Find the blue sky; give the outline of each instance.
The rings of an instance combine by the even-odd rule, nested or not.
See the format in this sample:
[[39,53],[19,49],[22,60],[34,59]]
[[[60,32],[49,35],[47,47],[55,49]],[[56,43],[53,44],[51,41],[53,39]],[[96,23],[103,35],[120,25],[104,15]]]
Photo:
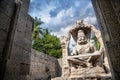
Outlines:
[[78,19],[80,19],[84,20],[85,23],[89,23],[94,25],[97,26],[97,23],[94,11],[92,5],[91,1],[89,0],[31,0],[30,6],[29,9],[29,13],[32,17],[36,17],[41,18],[41,20],[45,23],[40,27],[47,28],[51,31],[52,31],[51,33],[58,36],[58,37],[64,34],[66,34],[66,33],[72,26],[73,25],[75,24]]
[[33,18],[37,17],[42,19],[41,20],[45,23],[40,26],[43,28],[48,28],[49,32],[50,30],[52,35],[53,34],[59,37],[62,35],[65,35],[72,26],[73,25],[75,24],[77,20],[82,19],[87,25],[87,23],[92,24],[98,27],[97,21],[95,15],[91,1],[92,0],[31,0],[30,6],[29,9],[29,13]]

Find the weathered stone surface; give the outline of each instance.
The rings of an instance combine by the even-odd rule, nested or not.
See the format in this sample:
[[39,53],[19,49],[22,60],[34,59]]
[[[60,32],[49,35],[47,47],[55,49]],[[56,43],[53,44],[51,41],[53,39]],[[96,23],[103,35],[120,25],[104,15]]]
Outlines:
[[16,64],[18,64],[22,62],[22,55],[23,51],[22,47],[16,44],[13,44],[11,51],[11,54],[9,54],[10,61]]
[[24,33],[17,31],[16,32],[14,36],[14,43],[22,47],[24,47]]
[[20,32],[24,33],[25,31],[26,24],[27,20],[27,16],[25,15],[19,15],[19,16],[16,29]]
[[[111,73],[109,72],[107,72],[106,67],[106,66],[103,62],[107,61],[108,60],[104,60],[103,55],[106,57],[105,55],[104,46],[102,40],[100,31],[95,28],[95,26],[88,24],[84,24],[82,20],[77,21],[77,24],[72,27],[68,32],[67,36],[63,36],[60,38],[62,50],[63,57],[62,62],[62,77],[68,79],[72,79],[73,77],[73,80],[79,78],[85,78],[85,79],[89,77],[89,78],[93,78],[93,77],[97,79],[97,75],[102,75],[107,73]],[[100,49],[98,50],[96,50],[96,48],[93,43],[90,42],[90,37],[91,31],[92,31],[98,40],[100,44]],[[67,53],[70,52],[66,49],[68,49],[69,42],[71,37],[72,36],[74,40],[76,43],[76,44],[73,48],[72,52],[71,53]],[[101,66],[105,66],[104,68]],[[109,67],[107,67],[108,70]],[[108,64],[106,65],[108,66]],[[104,71],[106,70],[106,72]],[[110,75],[109,77],[111,77]],[[63,78],[62,80],[64,80]],[[69,54],[71,55],[68,55]]]
[[22,1],[21,12],[22,12],[26,14],[28,13],[28,11],[30,0],[24,0]]
[[[107,55],[110,66],[113,77],[113,79],[118,80],[120,79],[120,74],[119,76],[120,70],[119,64],[116,63],[120,63],[120,54],[118,54],[120,51],[119,52],[120,48],[120,47],[117,47],[120,45],[119,40],[120,42],[120,33],[119,35],[120,29],[120,17],[119,13],[120,9],[120,1],[118,0],[109,0],[111,1],[105,0],[99,0],[95,1],[97,0],[92,0],[93,6],[97,15],[98,22],[100,23],[100,27],[102,32],[102,35],[104,42],[107,53]],[[103,36],[107,34],[104,33],[107,33],[108,37],[109,38],[107,38]]]
[[[18,8],[14,8],[16,7],[14,6],[12,6],[12,3],[15,4],[15,1],[13,2],[8,3],[11,5],[9,5],[11,9],[10,10],[11,12],[6,13],[8,14],[7,16],[5,11],[2,16],[0,16],[1,18],[5,18],[5,19],[0,21],[0,25],[1,25],[5,25],[5,27],[7,28],[3,28],[7,31],[6,29],[15,29],[13,30],[9,30],[12,35],[9,35],[13,37],[11,38],[10,39],[10,45],[7,46],[11,48],[10,49],[9,53],[7,53],[7,58],[8,58],[5,74],[5,79],[3,80],[26,80],[28,79],[27,75],[29,75],[30,64],[31,48],[32,42],[30,38],[31,38],[33,24],[33,20],[30,16],[29,17],[27,13],[29,5],[29,0],[23,0],[23,4],[20,5],[16,4],[18,6],[16,6]],[[16,12],[17,13],[13,12],[14,16],[11,17],[12,12],[12,9],[14,9],[18,9],[14,11],[18,11]],[[25,26],[29,23],[30,24],[29,26],[30,30]],[[6,39],[7,39],[8,34],[4,34],[3,37],[5,36]],[[13,28],[9,28],[9,27],[8,23],[9,25],[10,23],[11,27],[15,27]],[[8,8],[8,7],[5,7],[6,11]],[[1,38],[1,40],[5,40],[5,39]],[[9,21],[12,19],[12,22]],[[2,27],[2,26],[0,28],[1,31]],[[29,34],[27,33],[29,30]],[[15,20],[15,21],[13,20],[14,18]],[[5,1],[7,0],[2,0]],[[4,3],[3,6],[4,8]],[[7,20],[8,19],[10,20]],[[1,24],[2,23],[4,24]],[[6,25],[7,24],[7,27]]]
[[4,80],[11,80],[9,79],[14,80],[20,80],[20,77],[18,76],[20,73],[20,64],[18,63],[14,63],[13,61],[9,60],[8,59],[7,66],[5,66],[10,68],[6,68],[6,71],[5,76],[7,77],[4,77]]
[[31,32],[32,34],[32,30],[30,29],[26,29],[25,32],[24,37],[29,40],[32,41],[32,37],[30,36],[32,36]]
[[57,66],[56,62],[57,64],[57,59],[53,57],[47,55],[43,53],[36,51],[32,49],[31,59],[30,72],[30,76],[32,80],[37,79],[42,79],[46,80],[51,77],[56,77],[57,76],[57,72],[56,74],[57,70]]
[[2,29],[6,31],[8,31],[10,25],[10,21],[11,19],[3,13],[0,12],[0,29]]
[[6,0],[2,0],[0,3],[0,12],[4,13],[7,17],[12,17],[15,6],[14,0],[10,0],[9,2]]
[[22,57],[22,62],[27,64],[31,63],[30,62],[31,57],[30,59],[31,56],[31,52],[27,51],[28,50],[23,50]]
[[32,23],[34,22],[33,18],[31,18],[28,14],[27,21],[25,29],[24,37],[30,40],[32,40],[32,36],[31,38],[32,34],[31,35],[34,25]]
[[13,1],[15,0],[8,0],[10,1],[4,0],[0,0],[0,36],[1,34],[0,41],[0,66],[1,64],[0,69],[1,69],[0,74],[0,80],[2,80],[4,75],[3,73],[5,72],[6,57],[7,53],[5,53],[6,51],[5,47],[9,47],[5,44],[8,42],[7,40],[9,28],[10,28],[11,18],[14,12],[13,13],[14,8],[14,4],[15,5]]
[[3,41],[1,43],[6,41],[7,37],[7,32],[3,30],[0,30],[0,34],[1,34],[0,40]]
[[57,67],[57,77],[60,77],[62,74],[62,58],[60,58],[59,60],[58,58],[58,63],[55,65],[59,65]]
[[23,49],[28,50],[26,51],[31,51],[31,49],[32,45],[31,40],[29,40],[25,38],[24,39]]
[[21,63],[20,66],[20,75],[29,75],[29,73],[30,65],[25,63]]
[[[29,15],[28,14],[27,21],[26,27],[31,30],[33,30],[34,24],[31,24],[34,22],[33,18]],[[32,27],[31,28],[31,26],[32,26]]]

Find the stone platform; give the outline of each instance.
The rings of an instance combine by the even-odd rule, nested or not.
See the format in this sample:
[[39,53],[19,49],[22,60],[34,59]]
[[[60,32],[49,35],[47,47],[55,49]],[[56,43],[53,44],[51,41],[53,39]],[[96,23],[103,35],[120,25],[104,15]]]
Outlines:
[[62,77],[53,78],[52,80],[100,80],[98,79],[103,80],[111,80],[111,74],[106,74],[104,70],[102,70],[104,69],[98,66],[97,67],[85,68],[79,68],[77,69],[73,68],[75,67],[71,68],[70,72],[71,72],[70,76],[68,78]]

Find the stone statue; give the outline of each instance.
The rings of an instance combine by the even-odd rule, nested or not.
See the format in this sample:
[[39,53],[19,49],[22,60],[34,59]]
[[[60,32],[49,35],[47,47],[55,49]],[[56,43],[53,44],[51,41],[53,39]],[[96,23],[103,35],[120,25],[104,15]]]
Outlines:
[[[84,54],[85,56],[85,53],[87,57],[80,57],[79,60],[83,61],[80,63],[84,62],[88,63],[89,64],[88,65],[86,64],[85,66],[89,67],[87,66],[89,65],[90,62],[92,66],[95,66],[98,61],[98,60],[104,51],[104,48],[101,36],[100,31],[96,29],[93,25],[85,25],[82,20],[78,20],[76,26],[71,28],[68,33],[68,37],[70,40],[70,36],[72,36],[76,43],[75,47],[74,47],[72,52],[71,55],[79,55]],[[98,39],[99,43],[100,41],[101,46],[99,51],[97,51],[95,47],[90,41],[91,31],[93,32]],[[87,56],[87,54],[94,54],[92,53],[96,54],[100,54],[97,56],[98,55],[94,56]]]
[[74,47],[72,52],[71,55],[78,55],[88,53],[93,53],[95,50],[95,46],[89,42],[88,42],[84,32],[83,30],[79,30],[77,36],[77,42],[75,47]]
[[[79,30],[77,36],[77,41],[75,47],[74,47],[72,52],[71,55],[76,55],[87,54],[91,54],[95,52],[95,50],[96,50],[94,45],[89,42],[88,41],[83,30]],[[80,57],[79,60],[83,61],[80,63],[84,62],[88,62],[89,63],[91,57]],[[84,63],[85,66],[83,67],[87,67],[89,65],[85,64]]]
[[[73,26],[69,31],[67,35],[68,36],[63,36],[60,38],[63,54],[63,69],[62,73],[64,77],[67,76],[67,77],[69,76],[73,76],[78,73],[79,74],[81,74],[85,72],[84,70],[79,72],[76,69],[85,69],[86,67],[86,70],[89,69],[87,70],[91,69],[93,70],[94,74],[98,74],[92,69],[98,69],[100,71],[98,72],[104,73],[102,72],[106,73],[105,72],[102,67],[97,67],[103,65],[104,59],[105,54],[104,51],[105,53],[103,42],[102,40],[100,31],[96,29],[97,28],[92,25],[88,25],[84,24],[82,20],[78,20],[76,24],[76,25]],[[91,33],[92,31],[98,40],[100,44],[100,49],[98,50],[96,50],[96,48],[93,43],[90,42]],[[74,40],[76,43],[76,44],[73,48],[73,49],[69,56],[68,54],[69,54],[68,48],[71,36],[72,36]],[[76,70],[76,72],[74,71]],[[89,74],[89,71],[88,72]]]

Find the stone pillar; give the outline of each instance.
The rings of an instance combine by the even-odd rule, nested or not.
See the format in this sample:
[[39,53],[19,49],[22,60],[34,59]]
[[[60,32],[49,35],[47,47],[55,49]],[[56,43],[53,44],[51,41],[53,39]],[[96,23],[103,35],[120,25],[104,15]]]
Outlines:
[[11,29],[11,25],[12,19],[14,12],[15,5],[14,0],[8,0],[10,1],[6,0],[0,0],[0,80],[3,80],[5,69],[6,62],[6,58],[8,54],[6,51],[8,50],[5,48],[8,48],[7,43],[9,41],[8,36],[9,32],[10,34]]
[[61,41],[62,53],[62,57],[63,55],[62,60],[62,77],[67,78],[68,78],[70,73],[69,64],[67,60],[68,54],[68,53],[69,39],[65,36],[61,36],[60,41]]
[[[0,34],[2,34],[2,36],[0,38],[0,70],[1,68],[0,75],[0,80],[3,80],[3,76],[4,76],[4,80],[27,80],[27,75],[29,75],[30,60],[31,52],[32,41],[31,39],[33,26],[33,22],[34,20],[28,15],[28,11],[29,5],[30,0],[0,0]],[[4,74],[5,72],[5,76]]]
[[102,35],[106,50],[108,59],[110,66],[112,74],[114,80],[119,80],[120,78],[120,0],[92,0],[93,6],[95,10],[98,21],[99,22]]

